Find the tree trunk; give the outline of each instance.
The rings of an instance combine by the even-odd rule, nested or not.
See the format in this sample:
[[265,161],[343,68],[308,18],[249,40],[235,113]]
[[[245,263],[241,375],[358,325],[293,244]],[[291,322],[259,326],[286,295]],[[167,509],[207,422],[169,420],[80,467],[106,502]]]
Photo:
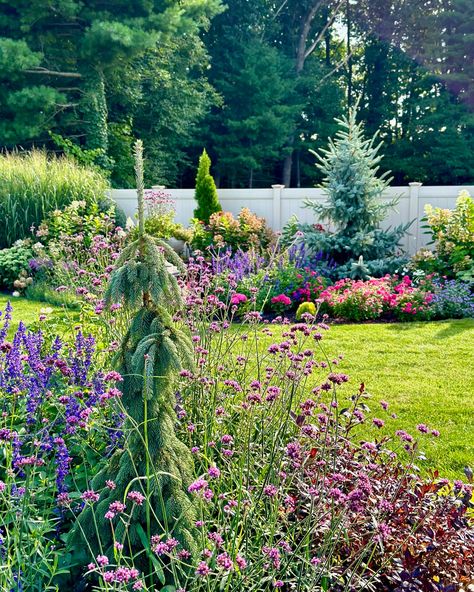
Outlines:
[[[290,187],[291,185],[292,164],[293,158],[293,151],[286,156],[283,162],[282,179],[282,184],[286,187]],[[291,145],[294,144],[292,140]]]
[[84,92],[81,102],[81,109],[84,119],[86,138],[86,148],[92,150],[98,150],[102,151],[96,159],[97,164],[106,169],[111,169],[111,163],[108,156],[108,114],[103,74],[99,71],[92,70],[85,79]]
[[[325,42],[325,63],[328,68],[331,64],[331,32],[329,27],[328,27],[324,36]],[[326,25],[329,23],[329,9],[327,6],[324,10]]]
[[351,51],[351,24],[350,1],[346,0],[346,13],[347,35],[347,47],[346,49],[348,57],[348,78],[347,99],[349,109],[352,105],[352,96],[353,74]]
[[[318,34],[311,36],[311,30],[316,16],[318,12],[323,6],[323,0],[313,0],[308,9],[301,26],[295,58],[295,70],[297,79],[300,76],[304,68],[306,60],[312,54],[324,37],[329,31],[329,27],[339,10],[344,0],[339,0],[334,9],[332,19],[328,14],[326,24]],[[282,173],[282,183],[288,188],[291,184],[292,170],[294,146],[297,132],[296,128],[291,135],[287,143],[287,147],[289,151],[283,162]],[[330,38],[325,42],[330,44]]]
[[296,161],[296,185],[299,189],[301,186],[301,180],[300,159],[300,151],[299,149],[295,151]]

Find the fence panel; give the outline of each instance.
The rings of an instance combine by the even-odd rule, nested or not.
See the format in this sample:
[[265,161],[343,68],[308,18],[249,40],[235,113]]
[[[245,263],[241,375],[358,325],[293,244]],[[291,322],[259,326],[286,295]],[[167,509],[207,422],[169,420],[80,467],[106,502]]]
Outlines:
[[[219,198],[224,210],[237,215],[243,207],[247,207],[253,212],[266,219],[268,224],[275,230],[281,230],[294,213],[301,222],[312,223],[317,222],[312,211],[304,206],[306,199],[322,203],[326,200],[323,190],[315,188],[286,188],[282,185],[274,185],[270,188],[258,189],[218,189]],[[396,186],[388,188],[382,196],[382,200],[398,199],[397,205],[388,214],[382,226],[388,228],[412,221],[412,225],[402,241],[402,246],[408,253],[413,254],[421,247],[426,245],[429,239],[421,229],[425,204],[431,204],[436,207],[453,209],[457,196],[462,189],[468,190],[474,196],[474,185],[466,186],[424,186],[419,183],[411,183],[406,186]],[[165,189],[175,203],[176,211],[176,221],[188,226],[196,206],[193,189]],[[112,197],[125,212],[127,216],[134,217],[136,209],[136,191],[132,189],[114,189],[111,193]]]

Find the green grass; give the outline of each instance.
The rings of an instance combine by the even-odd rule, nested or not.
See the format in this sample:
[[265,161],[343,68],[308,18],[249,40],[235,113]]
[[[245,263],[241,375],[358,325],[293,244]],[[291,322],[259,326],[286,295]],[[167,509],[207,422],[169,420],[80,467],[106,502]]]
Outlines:
[[12,326],[15,327],[21,321],[28,325],[37,322],[42,308],[49,308],[53,309],[54,315],[58,315],[62,312],[60,308],[54,307],[48,304],[28,300],[24,298],[16,298],[9,295],[0,294],[0,310],[4,310],[9,300],[13,306],[12,321]]
[[[474,319],[439,322],[348,325],[334,325],[324,336],[322,344],[330,359],[341,353],[345,356],[339,367],[340,371],[350,375],[350,382],[342,388],[345,393],[353,392],[362,381],[373,398],[371,407],[379,418],[387,419],[384,431],[402,429],[416,433],[416,424],[423,423],[440,430],[441,435],[438,439],[420,435],[421,449],[426,455],[429,465],[440,470],[441,475],[453,478],[462,478],[465,465],[474,466]],[[389,411],[397,414],[397,420],[387,420],[389,415],[381,410],[378,402],[383,399],[390,403]],[[283,329],[274,327],[274,335]]]
[[[441,432],[440,438],[436,439],[420,435],[421,448],[426,455],[430,466],[439,469],[442,475],[452,478],[463,477],[463,468],[467,465],[474,466],[474,320],[457,320],[440,322],[348,325],[334,325],[324,336],[322,344],[330,359],[340,354],[345,355],[339,370],[350,375],[350,382],[342,388],[346,394],[354,391],[362,381],[374,398],[371,406],[379,417],[387,420],[385,432],[401,428],[416,432],[417,423],[425,423]],[[22,320],[28,324],[37,321],[40,309],[49,305],[21,299],[12,299],[14,325]],[[378,403],[382,398],[390,403],[390,411],[397,414],[397,420],[388,420],[388,415],[381,410]],[[274,336],[262,338],[262,347],[266,347],[284,328],[272,325]],[[0,310],[4,307],[9,298],[0,295]],[[54,309],[54,316],[59,317],[62,313],[61,308],[49,307]]]

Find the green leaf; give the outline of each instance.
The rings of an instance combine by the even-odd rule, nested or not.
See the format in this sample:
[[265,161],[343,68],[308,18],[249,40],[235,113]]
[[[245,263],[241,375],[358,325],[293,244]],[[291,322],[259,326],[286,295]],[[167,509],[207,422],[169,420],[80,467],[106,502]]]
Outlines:
[[329,591],[330,587],[330,578],[327,576],[323,576],[321,579],[321,587],[324,592],[325,592]]

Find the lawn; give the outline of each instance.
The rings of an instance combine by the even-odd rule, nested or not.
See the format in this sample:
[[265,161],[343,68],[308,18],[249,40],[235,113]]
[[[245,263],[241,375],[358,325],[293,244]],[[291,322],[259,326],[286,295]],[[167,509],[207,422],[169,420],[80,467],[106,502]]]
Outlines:
[[[437,439],[421,437],[422,445],[431,466],[438,468],[443,475],[453,478],[462,477],[465,465],[474,466],[474,366],[473,362],[474,340],[474,319],[415,323],[334,325],[325,335],[323,344],[329,358],[345,354],[339,369],[350,375],[351,381],[343,388],[346,393],[357,388],[360,382],[364,382],[368,391],[373,395],[373,409],[379,409],[378,401],[384,399],[390,403],[390,410],[398,415],[397,420],[387,421],[385,430],[402,428],[416,431],[416,424],[424,423],[441,431],[441,436]],[[16,325],[22,318],[27,324],[37,320],[40,309],[48,305],[21,299],[13,299],[14,310],[13,319]],[[0,295],[0,309],[4,308],[8,298]],[[284,330],[281,326],[272,326],[273,335]],[[60,309],[52,307],[56,316],[62,314]],[[380,410],[379,417],[386,417]],[[275,338],[268,337],[268,343]]]
[[0,294],[0,310],[3,311],[9,300],[13,307],[12,326],[15,327],[21,321],[28,325],[38,321],[41,309],[52,309],[53,313],[52,314],[56,316],[63,314],[61,309],[48,304],[32,301],[22,298],[15,298],[8,295]]
[[[402,428],[416,432],[416,424],[425,423],[441,432],[440,439],[421,437],[422,446],[431,466],[438,468],[443,475],[453,478],[463,477],[463,467],[474,465],[474,319],[413,323],[335,325],[326,333],[322,343],[330,359],[341,353],[345,355],[339,369],[350,375],[350,382],[343,388],[346,393],[354,390],[362,381],[373,396],[373,408],[381,418],[386,418],[377,402],[382,399],[390,402],[390,410],[398,415],[396,420],[387,421],[385,430]],[[274,333],[283,329],[273,327]]]

